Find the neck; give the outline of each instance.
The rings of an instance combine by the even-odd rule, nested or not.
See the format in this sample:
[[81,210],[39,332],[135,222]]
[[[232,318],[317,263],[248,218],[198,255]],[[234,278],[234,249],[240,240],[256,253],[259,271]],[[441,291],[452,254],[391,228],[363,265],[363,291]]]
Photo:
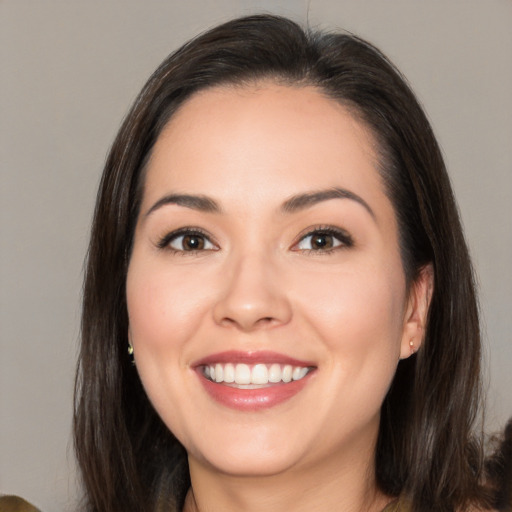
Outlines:
[[261,476],[239,476],[223,474],[189,456],[189,464],[192,484],[185,503],[184,512],[207,512],[221,510],[225,512],[262,512],[287,512],[291,510],[299,512],[342,510],[346,512],[380,512],[391,499],[380,491],[376,484],[374,463],[375,445],[363,447],[359,446],[354,447],[341,458],[339,453],[334,454],[319,465],[292,468],[277,474]]

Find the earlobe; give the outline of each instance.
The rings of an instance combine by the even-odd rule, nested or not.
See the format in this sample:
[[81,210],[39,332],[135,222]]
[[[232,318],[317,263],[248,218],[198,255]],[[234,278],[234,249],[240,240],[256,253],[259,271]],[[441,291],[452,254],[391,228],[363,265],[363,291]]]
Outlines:
[[430,305],[434,287],[434,274],[433,265],[430,263],[421,268],[418,276],[411,285],[408,300],[404,321],[401,345],[400,359],[406,359],[418,351],[423,343]]
[[134,355],[134,351],[132,341],[131,331],[129,327],[128,329],[128,343],[127,352],[129,356],[132,363],[133,364],[135,364]]

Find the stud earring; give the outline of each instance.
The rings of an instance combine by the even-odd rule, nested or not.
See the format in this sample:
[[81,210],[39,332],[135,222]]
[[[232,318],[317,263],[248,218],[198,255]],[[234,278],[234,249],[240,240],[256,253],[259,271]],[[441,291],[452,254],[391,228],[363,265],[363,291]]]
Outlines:
[[409,342],[411,356],[412,355],[416,352],[416,349],[414,345],[414,341],[412,338]]
[[132,364],[135,365],[134,355],[134,350],[132,345],[130,344],[132,343],[128,343],[128,347],[127,351],[130,358]]

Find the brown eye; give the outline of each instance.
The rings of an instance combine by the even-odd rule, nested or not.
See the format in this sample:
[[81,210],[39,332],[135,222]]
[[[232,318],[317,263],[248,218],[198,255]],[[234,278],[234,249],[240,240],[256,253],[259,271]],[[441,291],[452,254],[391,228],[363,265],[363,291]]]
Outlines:
[[196,235],[184,235],[182,241],[183,250],[187,251],[196,250],[200,250],[204,248],[205,243],[203,237]]
[[197,232],[182,232],[180,233],[176,233],[166,238],[159,244],[162,248],[167,247],[176,252],[187,252],[202,251],[215,250],[215,245],[211,242],[207,236]]
[[334,238],[331,234],[319,233],[318,234],[312,235],[310,245],[311,243],[311,249],[316,250],[329,249],[334,246]]
[[331,228],[327,229],[318,229],[313,231],[302,237],[298,243],[294,246],[294,250],[298,250],[308,252],[329,252],[339,248],[351,247],[353,243],[352,239],[348,233],[336,228]]

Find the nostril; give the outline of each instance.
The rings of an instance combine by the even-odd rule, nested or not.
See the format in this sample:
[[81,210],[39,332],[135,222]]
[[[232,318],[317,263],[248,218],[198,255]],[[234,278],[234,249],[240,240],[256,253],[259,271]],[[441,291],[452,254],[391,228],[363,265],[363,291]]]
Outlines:
[[269,327],[276,323],[280,322],[276,318],[269,316],[263,317],[254,320],[250,318],[230,317],[225,317],[219,322],[225,326],[238,326],[244,330],[251,330],[257,328]]
[[274,317],[270,317],[263,317],[259,319],[256,321],[256,325],[261,325],[259,326],[265,325],[272,324],[277,321],[276,320]]

